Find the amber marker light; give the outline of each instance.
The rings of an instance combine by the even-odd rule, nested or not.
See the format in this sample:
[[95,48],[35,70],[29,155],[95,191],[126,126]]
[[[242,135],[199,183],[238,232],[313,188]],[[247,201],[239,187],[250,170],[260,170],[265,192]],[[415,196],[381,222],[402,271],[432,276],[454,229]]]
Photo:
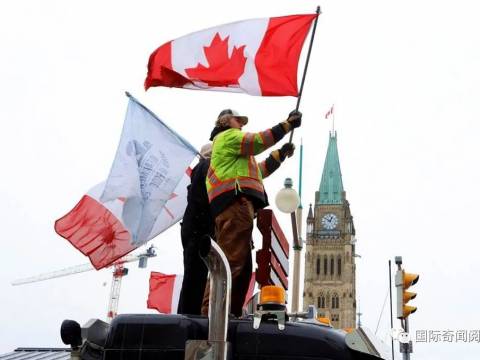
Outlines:
[[286,294],[285,296],[285,291],[282,287],[271,285],[266,285],[261,288],[260,297],[260,304],[266,304],[271,303],[283,305],[285,304]]
[[328,317],[317,317],[317,321],[324,325],[332,327],[330,320]]

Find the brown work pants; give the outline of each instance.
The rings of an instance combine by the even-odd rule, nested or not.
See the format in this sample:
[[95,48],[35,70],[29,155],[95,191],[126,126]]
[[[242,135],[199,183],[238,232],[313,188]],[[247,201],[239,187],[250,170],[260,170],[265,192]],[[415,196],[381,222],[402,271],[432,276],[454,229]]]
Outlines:
[[[247,198],[242,196],[238,198],[220,214],[215,218],[215,230],[217,242],[225,254],[229,262],[232,280],[231,305],[231,313],[238,317],[242,316],[242,310],[246,295],[248,291],[252,271],[251,248],[251,243],[253,227],[254,213],[254,208],[252,202]],[[209,295],[210,285],[208,280],[205,291],[202,308],[202,315],[208,315]]]

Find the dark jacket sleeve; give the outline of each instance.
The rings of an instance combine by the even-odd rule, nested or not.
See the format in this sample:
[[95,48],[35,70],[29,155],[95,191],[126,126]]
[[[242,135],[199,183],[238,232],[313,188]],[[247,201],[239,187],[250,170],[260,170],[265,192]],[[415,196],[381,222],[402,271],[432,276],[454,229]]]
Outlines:
[[206,178],[211,159],[201,159],[199,163],[193,168],[191,175],[191,183],[188,188],[187,203],[187,207],[184,218],[184,225],[187,221],[187,227],[191,227],[191,230],[200,235],[207,234],[214,238],[214,222],[210,210],[209,201],[206,186]]
[[262,178],[266,178],[279,168],[282,162],[279,150],[275,150],[270,153],[270,154],[266,159],[258,164],[259,167],[262,175]]

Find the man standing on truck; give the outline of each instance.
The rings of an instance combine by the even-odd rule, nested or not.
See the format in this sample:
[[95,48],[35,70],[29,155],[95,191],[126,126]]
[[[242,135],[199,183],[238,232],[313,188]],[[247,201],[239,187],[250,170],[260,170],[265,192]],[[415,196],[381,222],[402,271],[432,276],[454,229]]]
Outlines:
[[[294,147],[293,143],[286,143],[278,150],[273,151],[266,160],[258,164],[254,156],[261,153],[282,139],[287,133],[301,125],[302,114],[297,111],[291,111],[287,120],[267,130],[257,133],[247,133],[241,131],[242,127],[247,124],[248,118],[230,109],[226,109],[219,114],[211,138],[213,142],[212,156],[206,182],[211,213],[215,220],[215,233],[217,242],[224,252],[229,262],[232,278],[232,291],[231,312],[238,317],[242,315],[242,308],[248,288],[252,270],[251,253],[251,247],[254,215],[256,211],[268,205],[268,200],[263,185],[262,179],[274,172],[286,158],[293,155]],[[207,316],[208,312],[209,287],[207,283],[203,301],[202,314]]]
[[191,182],[188,187],[187,200],[187,205],[181,225],[181,236],[183,249],[184,267],[184,275],[179,300],[177,313],[181,314],[200,315],[205,286],[207,281],[208,270],[204,262],[200,257],[199,252],[204,237],[214,238],[214,222],[211,215],[205,181],[209,167],[212,148],[212,144],[208,143],[203,146],[200,151],[201,157],[198,163],[193,169],[190,176]]

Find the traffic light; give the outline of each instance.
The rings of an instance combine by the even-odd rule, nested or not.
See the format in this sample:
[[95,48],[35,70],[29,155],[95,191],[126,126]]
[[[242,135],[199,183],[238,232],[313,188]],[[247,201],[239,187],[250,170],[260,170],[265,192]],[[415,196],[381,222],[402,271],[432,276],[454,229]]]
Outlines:
[[406,273],[403,269],[399,269],[396,274],[395,279],[395,285],[397,289],[397,318],[402,319],[406,318],[417,310],[416,306],[407,305],[408,302],[416,297],[417,294],[406,290],[417,283],[420,275],[416,274]]

